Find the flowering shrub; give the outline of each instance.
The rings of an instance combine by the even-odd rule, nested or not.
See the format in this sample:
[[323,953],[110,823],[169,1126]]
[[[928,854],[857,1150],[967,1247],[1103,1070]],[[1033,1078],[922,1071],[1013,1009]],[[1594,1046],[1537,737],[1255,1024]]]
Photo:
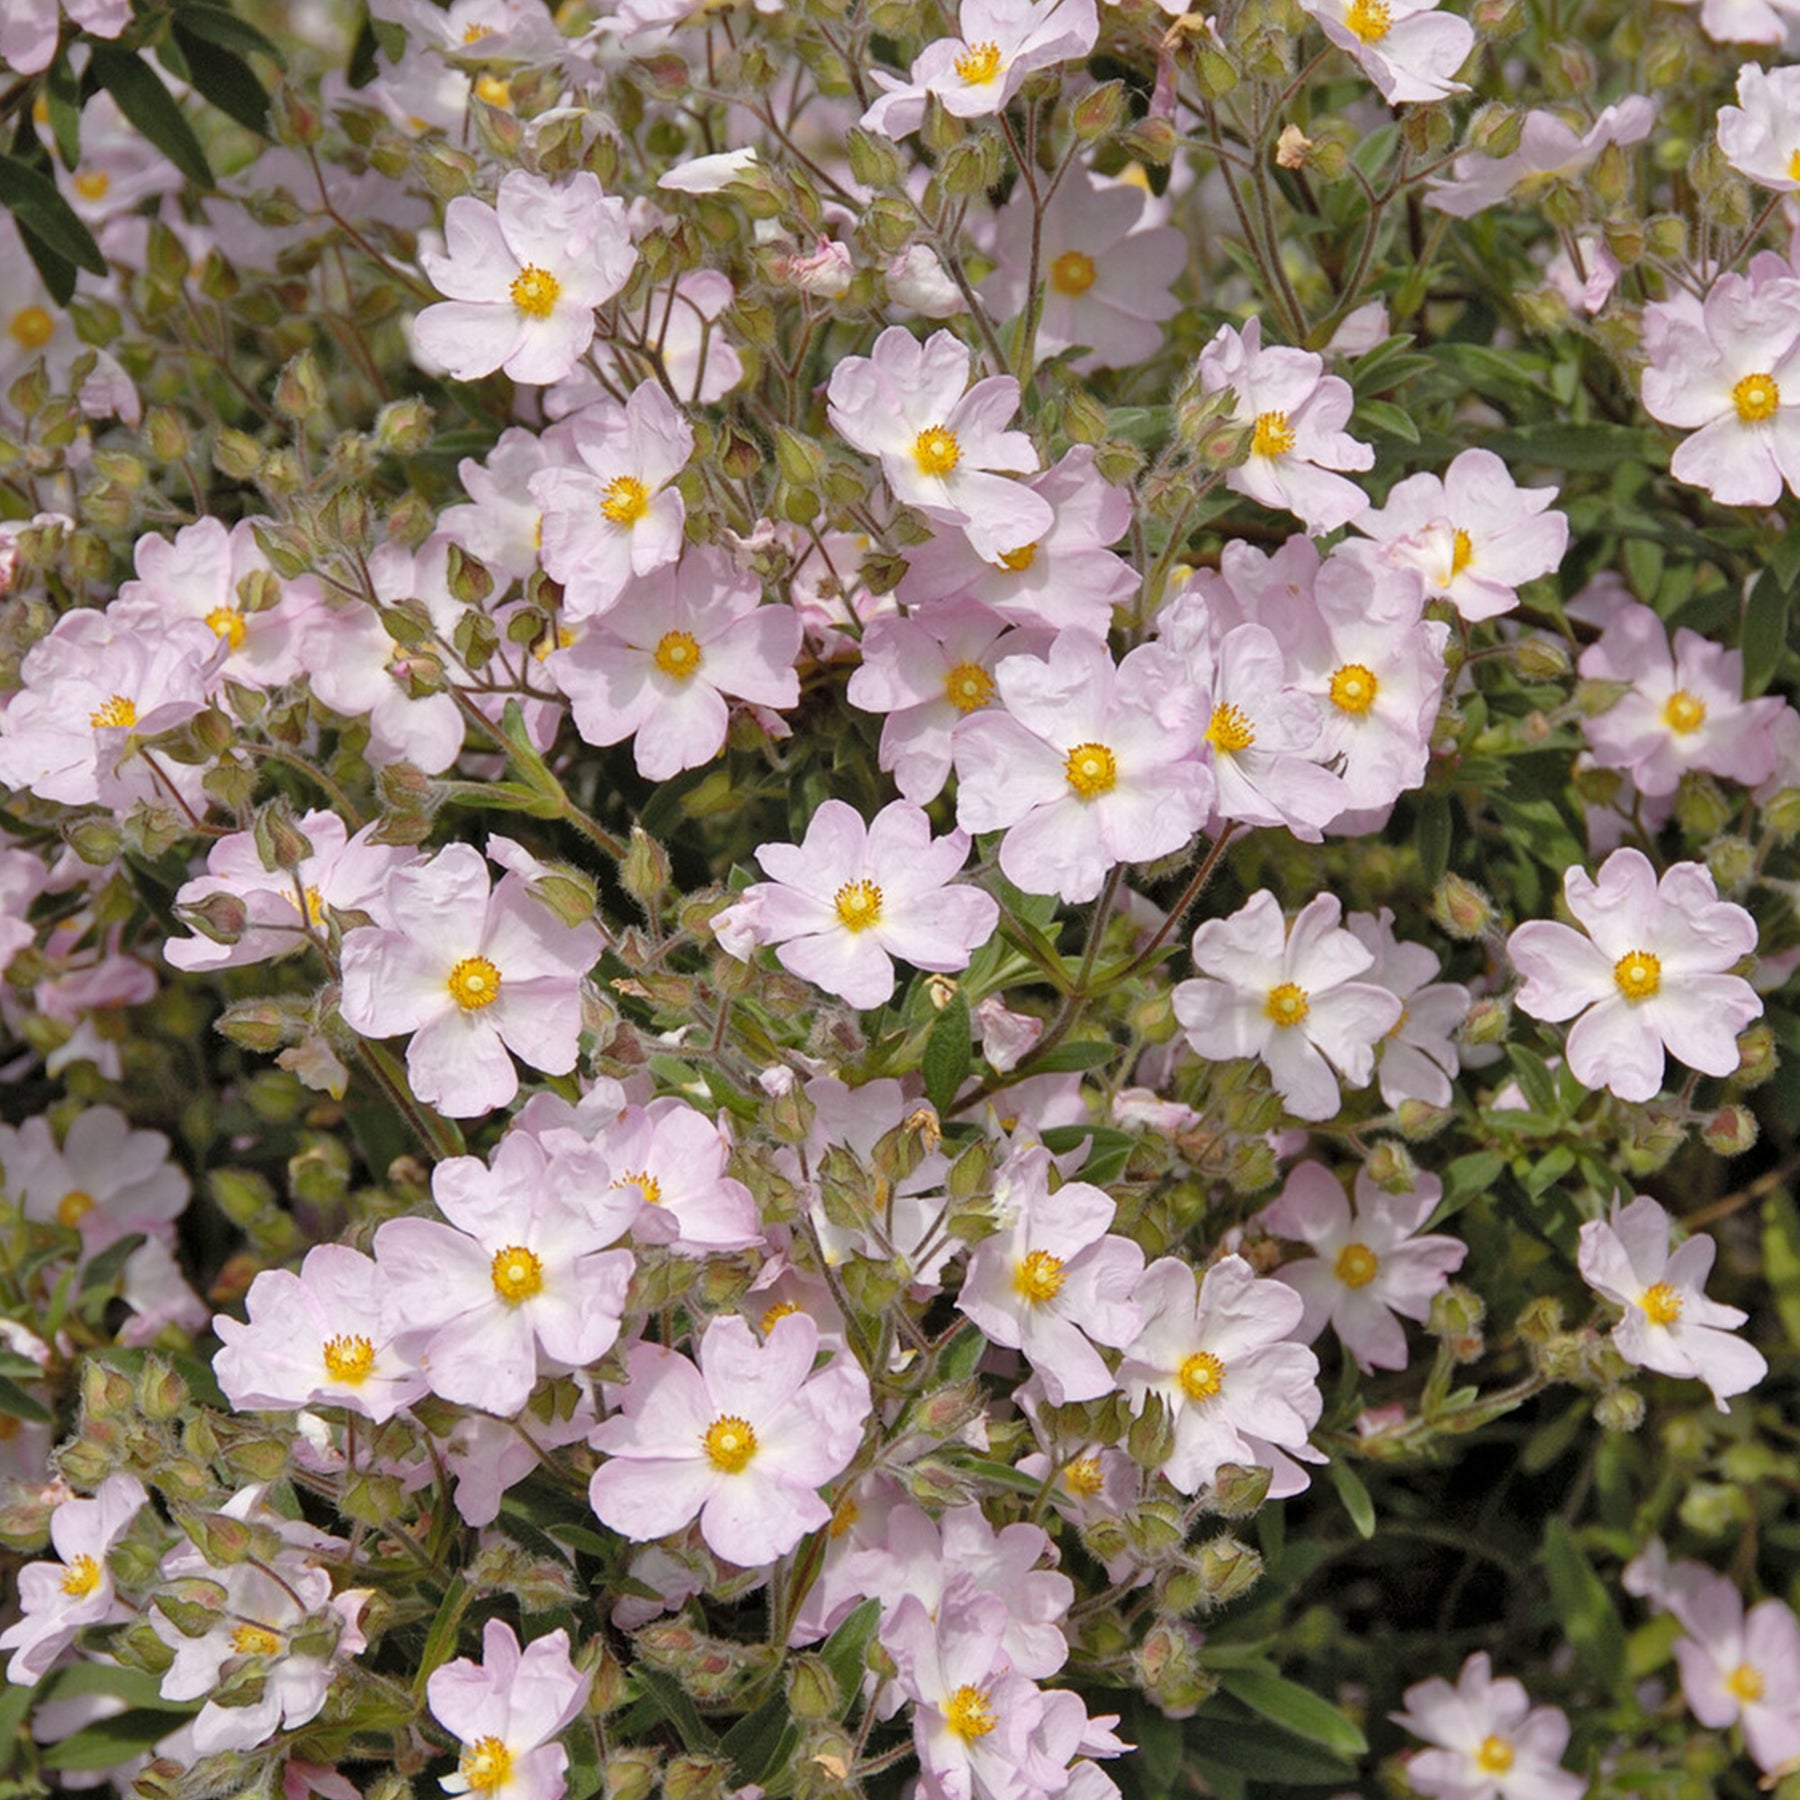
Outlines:
[[1800,1795],[1799,1167],[1800,687],[1800,66],[1784,66],[1796,1],[1233,0],[1206,16],[1164,0],[0,0],[0,1434],[0,1792],[578,1800],[1084,1800],[1363,1794],[1454,1800]]

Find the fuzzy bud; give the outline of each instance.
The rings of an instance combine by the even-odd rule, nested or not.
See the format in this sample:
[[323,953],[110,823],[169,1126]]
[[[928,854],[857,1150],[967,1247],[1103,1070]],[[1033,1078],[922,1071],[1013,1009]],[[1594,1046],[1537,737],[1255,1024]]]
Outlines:
[[1645,1416],[1645,1403],[1640,1393],[1632,1387],[1618,1386],[1607,1390],[1597,1397],[1593,1409],[1593,1417],[1602,1429],[1612,1432],[1630,1433],[1640,1428]]
[[1200,1552],[1199,1567],[1208,1598],[1216,1606],[1222,1606],[1239,1597],[1259,1580],[1263,1572],[1263,1560],[1259,1553],[1230,1536],[1209,1541]]
[[1739,1088],[1748,1090],[1760,1085],[1772,1076],[1779,1064],[1779,1053],[1772,1030],[1767,1024],[1757,1023],[1746,1029],[1737,1039],[1738,1068],[1732,1079]]
[[1165,1715],[1173,1720],[1190,1717],[1217,1689],[1217,1680],[1201,1666],[1200,1657],[1204,1639],[1194,1628],[1182,1620],[1162,1619],[1153,1624],[1132,1656],[1133,1676],[1138,1686]]
[[1221,1464],[1214,1477],[1209,1502],[1211,1511],[1224,1518],[1239,1519],[1253,1516],[1266,1501],[1273,1471],[1265,1465]]
[[1560,680],[1569,675],[1573,665],[1567,648],[1561,640],[1543,635],[1533,635],[1520,640],[1514,651],[1516,665],[1522,677],[1531,681]]
[[1409,1098],[1402,1101],[1396,1110],[1396,1119],[1400,1134],[1408,1143],[1421,1143],[1429,1141],[1445,1128],[1455,1117],[1454,1108],[1435,1105],[1415,1098]]
[[1492,898],[1478,885],[1456,874],[1446,874],[1439,880],[1431,895],[1430,914],[1434,923],[1448,935],[1461,941],[1476,941],[1496,926],[1498,914]]
[[1375,1144],[1365,1162],[1364,1171],[1371,1181],[1385,1192],[1394,1195],[1410,1194],[1417,1189],[1419,1173],[1417,1165],[1404,1145],[1392,1139],[1383,1139]]
[[1728,1104],[1717,1110],[1702,1127],[1702,1139],[1715,1154],[1724,1157],[1740,1155],[1751,1148],[1757,1142],[1758,1128],[1754,1115],[1742,1105]]

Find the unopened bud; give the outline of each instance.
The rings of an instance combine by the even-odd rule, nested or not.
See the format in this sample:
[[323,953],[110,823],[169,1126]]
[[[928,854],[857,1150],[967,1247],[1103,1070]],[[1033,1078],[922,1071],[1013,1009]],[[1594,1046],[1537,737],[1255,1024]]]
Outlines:
[[1208,1597],[1215,1606],[1223,1606],[1244,1593],[1259,1580],[1263,1572],[1263,1560],[1259,1553],[1233,1538],[1225,1537],[1208,1542],[1200,1552],[1199,1562]]
[[1221,1465],[1214,1476],[1209,1501],[1210,1510],[1226,1519],[1239,1519],[1253,1516],[1266,1500],[1273,1472],[1271,1468],[1261,1465],[1242,1465],[1227,1462]]
[[1475,941],[1492,929],[1497,922],[1497,911],[1491,898],[1482,888],[1460,876],[1451,873],[1443,876],[1434,888],[1430,903],[1430,913],[1434,923],[1449,936],[1464,941]]
[[290,359],[277,378],[273,395],[274,408],[284,416],[298,421],[310,418],[324,407],[327,397],[325,386],[317,361],[309,349]]
[[216,1021],[216,1029],[233,1043],[258,1053],[269,1054],[283,1047],[295,1033],[294,1023],[279,1003],[271,1000],[236,1002],[226,1008]]
[[1155,116],[1145,116],[1123,131],[1119,138],[1120,145],[1130,158],[1151,167],[1165,167],[1171,162],[1178,142],[1178,135],[1171,119]]
[[1418,1186],[1419,1171],[1416,1163],[1403,1144],[1395,1140],[1384,1138],[1376,1143],[1365,1160],[1364,1172],[1373,1183],[1389,1194],[1400,1195],[1413,1193]]
[[1485,1320],[1485,1303],[1477,1293],[1459,1283],[1451,1283],[1434,1295],[1430,1308],[1427,1330],[1432,1336],[1442,1339],[1464,1338],[1480,1332]]
[[1717,1110],[1702,1128],[1702,1139],[1716,1155],[1728,1157],[1744,1153],[1757,1142],[1758,1128],[1754,1115],[1745,1107],[1729,1103]]
[[1563,1309],[1560,1301],[1551,1296],[1542,1296],[1528,1304],[1518,1317],[1515,1327],[1520,1337],[1529,1344],[1544,1345],[1563,1330]]
[[1514,650],[1516,665],[1524,679],[1535,681],[1556,680],[1568,676],[1573,665],[1567,648],[1561,640],[1543,635],[1533,635],[1521,639]]
[[1415,1098],[1406,1098],[1396,1109],[1396,1120],[1401,1136],[1410,1143],[1424,1143],[1437,1135],[1455,1118],[1454,1107],[1441,1106]]
[[1133,1460],[1141,1467],[1148,1469],[1159,1468],[1167,1461],[1174,1448],[1174,1420],[1167,1405],[1159,1394],[1152,1392],[1146,1396],[1144,1408],[1133,1420],[1127,1433],[1126,1448]]
[[1748,1090],[1760,1085],[1772,1076],[1779,1064],[1779,1053],[1772,1029],[1767,1024],[1759,1023],[1751,1026],[1739,1035],[1737,1040],[1738,1068],[1732,1079],[1738,1087]]
[[1076,136],[1083,144],[1094,144],[1118,128],[1125,114],[1125,89],[1122,81],[1112,80],[1094,87],[1078,98],[1071,110],[1071,123]]
[[821,1656],[811,1653],[800,1653],[789,1658],[784,1677],[789,1708],[796,1718],[807,1721],[835,1719],[842,1704],[842,1695],[830,1667]]
[[1593,1405],[1593,1418],[1605,1431],[1630,1433],[1639,1429],[1645,1417],[1645,1403],[1640,1393],[1632,1387],[1616,1386],[1600,1394]]
[[1470,1047],[1503,1043],[1511,1030],[1511,1006],[1506,1000],[1484,996],[1473,1003],[1458,1032],[1459,1040]]
[[1201,1667],[1200,1656],[1204,1639],[1184,1620],[1164,1618],[1154,1623],[1133,1655],[1133,1675],[1140,1688],[1169,1719],[1189,1718],[1217,1689],[1217,1680]]
[[1697,838],[1708,839],[1723,831],[1732,816],[1733,805],[1717,782],[1709,776],[1691,770],[1683,775],[1676,794],[1675,817],[1684,831]]
[[139,1410],[143,1416],[155,1422],[166,1422],[176,1417],[189,1401],[189,1389],[184,1379],[161,1357],[152,1354],[145,1359],[136,1384],[136,1397]]
[[177,916],[199,935],[217,943],[233,945],[239,942],[247,926],[248,916],[246,904],[235,895],[220,891],[206,896],[198,901],[179,904],[175,909]]
[[620,866],[621,881],[633,898],[652,904],[669,888],[671,869],[667,850],[635,823],[631,829],[627,852]]
[[661,1751],[649,1746],[634,1746],[615,1751],[605,1760],[602,1770],[602,1790],[607,1800],[649,1800],[657,1785]]

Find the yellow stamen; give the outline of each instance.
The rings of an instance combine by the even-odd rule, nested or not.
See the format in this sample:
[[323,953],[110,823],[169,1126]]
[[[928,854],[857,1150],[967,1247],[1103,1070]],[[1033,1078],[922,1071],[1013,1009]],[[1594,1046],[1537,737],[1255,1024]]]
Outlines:
[[1617,960],[1613,972],[1616,985],[1626,999],[1634,1003],[1653,997],[1660,989],[1660,959],[1653,953],[1635,948]]
[[1473,558],[1473,544],[1469,533],[1461,528],[1456,528],[1453,533],[1452,542],[1452,556],[1450,574],[1452,580],[1470,566]]
[[1190,1401],[1203,1402],[1216,1396],[1222,1389],[1226,1371],[1223,1362],[1211,1352],[1199,1351],[1187,1356],[1177,1372],[1176,1380]]
[[1092,800],[1112,790],[1117,782],[1116,758],[1108,746],[1096,743],[1086,743],[1074,747],[1067,753],[1065,771],[1068,784],[1082,800]]
[[707,1430],[702,1440],[708,1459],[716,1469],[729,1474],[740,1473],[756,1454],[757,1444],[755,1432],[748,1422],[739,1417],[727,1415],[716,1419]]
[[459,1773],[471,1792],[487,1795],[502,1786],[510,1777],[513,1757],[503,1741],[496,1737],[488,1736],[477,1740],[465,1748],[459,1762]]
[[452,968],[447,979],[448,990],[459,1007],[465,1011],[481,1010],[498,999],[502,979],[500,970],[483,955],[460,959]]
[[28,351],[40,350],[48,343],[54,332],[55,324],[52,314],[40,305],[30,305],[15,313],[9,325],[9,333],[21,347]]
[[949,475],[957,467],[961,456],[960,445],[954,433],[942,426],[932,426],[920,432],[915,439],[913,450],[914,458],[921,472],[928,476],[941,478]]
[[489,25],[478,23],[472,23],[465,27],[462,40],[465,46],[474,44],[493,34],[495,28]]
[[1663,709],[1663,721],[1676,735],[1687,736],[1700,729],[1707,717],[1707,708],[1704,701],[1687,690],[1677,689],[1670,696]]
[[1010,572],[1021,573],[1028,571],[1034,564],[1038,546],[1035,541],[1009,551],[1000,553],[1000,564]]
[[90,715],[90,725],[95,728],[128,728],[136,724],[138,715],[135,703],[128,697],[116,694]]
[[1083,252],[1071,250],[1055,258],[1050,267],[1050,283],[1057,292],[1072,297],[1079,297],[1091,288],[1097,276],[1096,266],[1091,258]]
[[343,1335],[326,1340],[323,1346],[323,1361],[329,1377],[352,1386],[360,1385],[372,1371],[375,1352],[370,1339],[360,1335]]
[[661,637],[654,652],[653,659],[657,667],[666,675],[678,681],[686,681],[698,671],[703,659],[697,640],[688,631],[672,630]]
[[782,1301],[770,1306],[762,1316],[759,1322],[759,1329],[765,1337],[781,1319],[797,1314],[802,1310],[797,1303],[790,1301]]
[[282,1640],[277,1634],[261,1626],[246,1622],[236,1627],[232,1633],[231,1640],[234,1650],[240,1654],[266,1657],[278,1655],[282,1648]]
[[1252,440],[1252,454],[1273,458],[1277,458],[1290,452],[1296,444],[1296,435],[1285,412],[1270,411],[1257,415]]
[[1378,43],[1387,36],[1391,27],[1391,10],[1384,0],[1351,0],[1345,11],[1344,24],[1359,40],[1367,44]]
[[985,708],[993,698],[995,684],[989,672],[979,664],[964,661],[948,671],[945,681],[946,697],[958,711],[966,714]]
[[90,1194],[81,1190],[71,1190],[59,1201],[56,1212],[57,1222],[66,1228],[75,1229],[86,1215],[94,1209],[96,1202]]
[[553,273],[533,265],[527,265],[513,281],[510,288],[510,296],[517,311],[527,317],[541,320],[550,316],[560,295],[560,281]]
[[1343,1246],[1335,1260],[1334,1272],[1338,1280],[1348,1287],[1358,1289],[1369,1284],[1379,1269],[1379,1259],[1367,1246],[1354,1242]]
[[952,1732],[966,1741],[986,1736],[994,1730],[997,1722],[986,1690],[964,1684],[950,1696],[945,1711],[946,1722]]
[[1204,738],[1222,753],[1238,753],[1254,744],[1255,730],[1251,720],[1238,706],[1220,703],[1215,709]]
[[865,880],[843,884],[834,897],[835,909],[840,922],[854,934],[879,923],[882,912],[882,891],[880,887]]
[[972,45],[955,59],[955,71],[965,84],[972,86],[991,82],[1000,73],[1002,58],[997,43],[989,41]]
[[1800,150],[1796,150],[1791,154],[1787,168],[1787,176],[1789,180],[1800,183]]
[[1357,663],[1348,663],[1336,670],[1330,679],[1329,698],[1341,711],[1357,717],[1368,713],[1379,692],[1378,679],[1367,666]]
[[1683,1296],[1668,1282],[1660,1282],[1647,1289],[1638,1302],[1647,1319],[1653,1324],[1668,1326],[1679,1320],[1683,1307]]
[[616,1178],[610,1185],[615,1188],[637,1187],[645,1204],[662,1205],[660,1182],[645,1170]]
[[1742,1703],[1755,1703],[1761,1699],[1765,1691],[1765,1682],[1761,1671],[1752,1664],[1745,1662],[1739,1664],[1731,1671],[1724,1684],[1729,1692]]
[[1083,1498],[1091,1497],[1102,1490],[1104,1483],[1104,1473],[1097,1453],[1091,1453],[1070,1463],[1063,1473],[1064,1486],[1072,1493]]
[[248,630],[242,614],[238,609],[227,606],[220,606],[209,611],[205,618],[205,622],[217,636],[226,640],[232,653],[240,650]]
[[1485,1773],[1496,1775],[1503,1774],[1512,1768],[1515,1758],[1513,1747],[1507,1739],[1496,1735],[1489,1735],[1483,1741],[1476,1753],[1476,1761]]
[[1307,1017],[1310,1009],[1308,992],[1295,983],[1286,982],[1269,989],[1265,1005],[1266,1016],[1276,1025],[1283,1028],[1297,1025]]
[[1016,1266],[1013,1285],[1016,1292],[1030,1304],[1042,1304],[1054,1299],[1064,1284],[1065,1272],[1062,1260],[1043,1250],[1033,1250]]
[[630,475],[621,475],[610,480],[603,491],[600,507],[601,514],[613,524],[629,530],[649,511],[650,496],[645,484]]
[[95,1558],[85,1555],[78,1555],[66,1564],[66,1572],[60,1584],[65,1595],[77,1599],[84,1598],[96,1590],[101,1580],[101,1572]]
[[541,1293],[543,1286],[543,1266],[540,1258],[529,1248],[515,1245],[504,1247],[494,1254],[491,1264],[491,1278],[494,1289],[508,1305],[517,1305]]
[[484,73],[478,77],[474,85],[477,97],[487,104],[503,110],[509,110],[511,106],[511,90],[509,81],[491,74]]
[[860,1516],[860,1507],[852,1496],[847,1495],[837,1505],[828,1529],[828,1536],[833,1539],[841,1538],[850,1530]]
[[79,171],[73,178],[73,184],[78,194],[87,201],[98,202],[105,198],[110,188],[110,177],[107,171],[99,169]]
[[1759,423],[1773,415],[1780,405],[1780,388],[1772,374],[1765,372],[1749,374],[1738,381],[1732,389],[1732,399],[1739,418],[1744,423]]

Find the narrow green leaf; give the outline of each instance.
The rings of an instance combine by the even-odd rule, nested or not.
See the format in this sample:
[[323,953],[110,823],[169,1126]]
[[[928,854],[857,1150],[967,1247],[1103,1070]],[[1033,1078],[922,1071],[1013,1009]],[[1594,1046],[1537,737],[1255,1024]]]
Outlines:
[[1360,1756],[1367,1751],[1366,1739],[1354,1723],[1339,1709],[1309,1689],[1266,1669],[1246,1668],[1223,1672],[1220,1687],[1252,1710],[1299,1737],[1346,1757]]
[[718,1751],[735,1765],[741,1780],[748,1783],[757,1783],[782,1766],[799,1733],[790,1716],[785,1695],[778,1693],[738,1720],[720,1739]]
[[1761,571],[1753,578],[1744,615],[1741,637],[1746,694],[1759,696],[1772,680],[1787,645],[1792,596],[1791,587],[1778,581],[1771,572]]
[[35,236],[46,248],[67,263],[101,276],[108,272],[105,260],[90,232],[47,176],[20,160],[0,157],[0,203],[15,214],[27,236]]
[[1418,426],[1410,414],[1403,408],[1391,402],[1378,400],[1364,400],[1357,406],[1356,413],[1358,421],[1368,427],[1415,445],[1421,440]]
[[1432,794],[1424,796],[1419,803],[1416,842],[1423,881],[1434,885],[1445,873],[1452,837],[1452,820],[1448,796]]
[[1764,1273],[1788,1342],[1800,1348],[1800,1212],[1790,1194],[1781,1189],[1767,1197],[1762,1208]]
[[0,1377],[0,1415],[36,1423],[49,1423],[53,1415],[44,1404],[30,1395],[10,1378]]
[[270,97],[250,65],[237,53],[195,32],[186,14],[177,18],[173,30],[174,40],[186,63],[194,88],[211,104],[257,135],[268,136]]
[[1353,1468],[1343,1458],[1333,1457],[1328,1466],[1328,1474],[1359,1536],[1366,1541],[1373,1537],[1376,1525],[1376,1514],[1372,1499],[1366,1486]]
[[971,1018],[966,997],[958,992],[937,1016],[925,1043],[921,1063],[927,1097],[940,1114],[948,1113],[971,1064]]
[[94,1724],[40,1751],[40,1758],[45,1767],[65,1771],[97,1771],[112,1768],[145,1752],[172,1730],[171,1716],[167,1711],[136,1708]]
[[414,1693],[423,1696],[430,1673],[451,1658],[455,1650],[461,1618],[472,1596],[464,1579],[459,1575],[452,1579],[430,1627],[415,1676]]
[[1030,1071],[1032,1075],[1081,1071],[1101,1066],[1114,1060],[1120,1053],[1121,1046],[1108,1041],[1086,1040],[1057,1045],[1042,1057],[1031,1059]]
[[846,1713],[860,1690],[868,1646],[880,1621],[881,1607],[879,1600],[872,1598],[862,1601],[832,1632],[822,1647],[821,1654],[838,1685]]
[[260,54],[280,65],[284,60],[278,47],[260,31],[227,7],[207,3],[207,0],[184,0],[174,18],[174,30],[179,35],[190,35],[241,55]]
[[1558,1619],[1578,1659],[1609,1691],[1623,1696],[1629,1685],[1625,1659],[1625,1633],[1608,1590],[1581,1551],[1568,1524],[1559,1517],[1552,1517],[1546,1526],[1542,1558]]
[[58,155],[66,169],[74,169],[80,161],[80,100],[75,76],[66,58],[58,57],[46,73],[43,95]]
[[109,1291],[127,1260],[147,1241],[144,1232],[133,1232],[116,1241],[95,1255],[82,1269],[80,1287],[83,1296]]
[[1355,1778],[1355,1765],[1321,1747],[1277,1738],[1265,1726],[1204,1716],[1192,1729],[1192,1756],[1204,1768],[1215,1763],[1229,1770],[1251,1775],[1266,1783],[1283,1783],[1294,1786],[1335,1786]]
[[201,146],[175,98],[149,64],[137,56],[98,43],[92,49],[90,67],[96,80],[113,96],[126,118],[189,180],[206,189],[213,186],[213,176]]
[[701,1719],[691,1698],[670,1675],[639,1662],[634,1667],[635,1678],[645,1690],[645,1698],[653,1701],[663,1716],[673,1724],[686,1749],[690,1751],[712,1753],[718,1748],[717,1736]]

